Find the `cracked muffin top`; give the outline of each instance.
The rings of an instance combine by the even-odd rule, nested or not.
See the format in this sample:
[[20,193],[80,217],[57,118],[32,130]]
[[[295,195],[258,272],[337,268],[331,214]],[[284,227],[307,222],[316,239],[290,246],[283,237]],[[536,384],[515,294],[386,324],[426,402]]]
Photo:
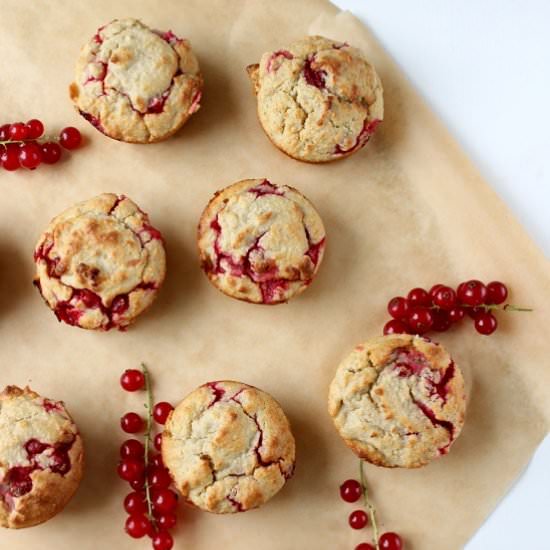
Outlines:
[[325,248],[325,230],[321,219],[311,203],[297,189],[284,185],[276,185],[265,179],[251,179],[238,182],[218,192],[208,204],[201,217],[198,230],[198,244],[201,266],[211,282],[226,295],[249,302],[265,304],[275,304],[283,302],[304,291],[312,281],[320,266]]
[[152,30],[136,19],[123,19],[113,21],[99,29],[89,42],[84,45],[77,60],[75,81],[69,86],[70,97],[81,114],[99,130],[110,137],[118,140],[135,143],[148,143],[163,140],[175,133],[199,107],[203,83],[198,62],[188,41],[180,38],[170,31],[162,32]]
[[83,447],[78,431],[63,403],[43,398],[28,388],[23,390],[15,386],[8,386],[0,395],[0,526],[14,528],[29,527],[46,521],[62,510],[76,491],[82,477],[83,463]]
[[49,306],[61,322],[87,329],[106,330],[113,328],[125,329],[141,313],[152,304],[165,277],[166,264],[164,247],[161,233],[151,225],[148,217],[130,198],[107,193],[77,204],[53,219],[37,243],[34,254],[36,269],[34,283]]
[[222,514],[246,511],[264,504],[278,492],[293,474],[295,459],[295,443],[288,420],[278,403],[268,394],[258,389],[242,383],[230,381],[218,381],[202,385],[186,397],[172,412],[168,418],[162,440],[162,453],[163,461],[174,480],[175,485],[189,503],[209,512]]
[[380,466],[413,468],[422,466],[447,453],[462,430],[465,414],[465,393],[462,373],[442,346],[417,336],[403,335],[389,335],[372,339],[357,347],[339,366],[329,392],[329,412],[338,431],[348,446],[360,457]]
[[350,155],[364,146],[383,118],[383,91],[381,82],[373,66],[366,60],[361,51],[344,43],[319,36],[308,36],[276,51],[264,53],[259,64],[246,67],[257,95],[257,109],[260,122],[271,141],[286,154],[298,160],[317,163],[340,159]]

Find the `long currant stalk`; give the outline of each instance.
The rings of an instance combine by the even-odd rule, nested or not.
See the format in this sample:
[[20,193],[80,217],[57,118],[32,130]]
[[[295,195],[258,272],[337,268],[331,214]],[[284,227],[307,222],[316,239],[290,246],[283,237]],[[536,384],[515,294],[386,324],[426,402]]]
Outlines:
[[145,483],[145,492],[147,507],[147,514],[152,526],[154,527],[156,523],[153,513],[153,509],[151,497],[151,489],[147,473],[149,470],[149,454],[151,443],[151,435],[153,424],[152,420],[153,398],[152,388],[150,376],[147,366],[142,362],[141,367],[145,380],[145,388],[147,396],[147,403],[144,405],[147,411],[146,424],[146,431],[144,437],[144,444],[145,454],[144,459],[146,476]]
[[376,518],[376,511],[373,505],[370,500],[366,481],[366,477],[364,471],[364,465],[362,459],[359,462],[361,490],[362,490],[365,508],[366,508],[369,516],[370,522],[372,526],[373,532],[373,538],[374,546],[376,550],[380,550],[379,543],[379,533],[378,526]]

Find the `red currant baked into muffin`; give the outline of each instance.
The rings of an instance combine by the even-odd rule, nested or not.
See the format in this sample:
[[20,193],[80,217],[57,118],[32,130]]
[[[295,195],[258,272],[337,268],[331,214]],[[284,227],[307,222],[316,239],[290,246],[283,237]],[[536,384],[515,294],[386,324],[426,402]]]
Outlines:
[[88,43],[83,46],[77,63],[75,80],[70,87],[70,96],[79,112],[100,131],[114,139],[135,143],[150,143],[165,139],[175,133],[199,107],[203,83],[198,62],[187,40],[181,39],[171,32],[153,31],[136,19],[123,19],[113,21],[98,30]]
[[0,525],[9,528],[29,527],[46,521],[61,511],[76,492],[82,477],[84,460],[82,441],[77,428],[63,403],[44,398],[28,388],[22,389],[9,385],[0,395]]
[[414,468],[422,466],[447,453],[462,430],[465,414],[465,393],[462,373],[442,346],[417,336],[403,335],[391,335],[372,339],[357,347],[339,366],[329,391],[329,412],[339,433],[346,443],[359,457],[379,466]]
[[361,51],[344,43],[319,36],[308,36],[276,51],[264,53],[259,64],[247,66],[257,97],[257,108],[259,119],[266,134],[275,145],[289,156],[299,160],[316,163],[340,159],[350,155],[364,146],[383,118],[383,91],[381,82],[374,68],[365,58]]
[[317,273],[323,257],[325,245],[325,230],[321,219],[311,203],[297,189],[284,185],[276,185],[265,179],[250,179],[238,182],[216,193],[202,214],[198,230],[198,244],[201,266],[211,282],[226,295],[242,300],[262,304],[275,304],[287,301],[307,288]]
[[295,443],[288,420],[278,403],[267,393],[242,383],[230,381],[220,381],[205,384],[192,392],[172,411],[166,424],[162,439],[162,453],[163,461],[174,480],[175,485],[189,503],[205,511],[222,514],[246,511],[264,504],[276,494],[293,474],[295,459]]
[[87,329],[106,330],[114,328],[123,329],[133,322],[135,318],[152,304],[164,280],[166,268],[165,252],[161,233],[150,224],[148,216],[130,199],[122,195],[103,194],[73,206],[52,220],[36,245],[34,256],[36,267],[34,282],[46,302],[61,322]]

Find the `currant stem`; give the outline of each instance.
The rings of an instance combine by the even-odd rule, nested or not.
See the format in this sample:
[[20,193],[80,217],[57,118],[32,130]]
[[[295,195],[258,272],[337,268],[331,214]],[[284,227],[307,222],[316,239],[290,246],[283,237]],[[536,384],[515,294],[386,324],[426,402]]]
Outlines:
[[34,138],[21,140],[14,140],[0,141],[0,146],[4,146],[10,144],[21,144],[33,142],[40,144],[47,142],[59,142],[59,137],[51,137],[43,135],[38,138]]
[[147,403],[144,405],[147,411],[146,426],[146,431],[144,437],[144,444],[145,452],[144,459],[146,476],[145,483],[145,492],[147,507],[147,512],[148,518],[152,525],[156,528],[156,521],[153,515],[153,508],[151,498],[151,492],[147,474],[149,465],[149,452],[151,444],[151,435],[153,423],[152,421],[153,397],[150,375],[147,366],[143,363],[140,364],[145,378],[145,388],[147,395]]
[[506,304],[501,308],[505,311],[526,312],[530,312],[534,311],[533,309],[529,308],[520,307],[510,304]]
[[366,478],[364,472],[364,465],[362,460],[360,460],[360,481],[364,499],[364,504],[366,508],[369,515],[371,524],[373,529],[373,539],[374,545],[376,550],[380,550],[379,543],[379,534],[378,527],[376,519],[376,511],[373,505],[370,501],[367,487],[366,482]]

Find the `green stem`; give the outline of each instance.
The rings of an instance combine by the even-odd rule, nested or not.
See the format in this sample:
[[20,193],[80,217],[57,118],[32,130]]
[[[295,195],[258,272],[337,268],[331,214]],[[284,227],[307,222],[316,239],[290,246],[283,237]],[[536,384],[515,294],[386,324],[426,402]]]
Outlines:
[[519,307],[511,304],[505,304],[502,309],[505,311],[525,312],[531,312],[534,310],[530,308]]
[[364,465],[362,460],[360,460],[360,481],[364,499],[364,503],[370,518],[370,520],[373,530],[373,538],[374,546],[376,550],[380,550],[379,543],[379,534],[377,522],[376,517],[376,511],[373,505],[370,501],[366,482],[366,478],[364,472]]
[[143,362],[141,365],[145,380],[145,388],[147,395],[147,403],[144,405],[147,411],[146,426],[146,432],[144,436],[144,442],[145,454],[144,459],[146,476],[145,483],[145,494],[146,498],[148,518],[154,528],[156,523],[153,513],[153,509],[151,497],[151,490],[147,474],[149,467],[149,454],[151,443],[151,435],[153,424],[152,420],[153,398],[152,388],[150,376],[148,369]]

